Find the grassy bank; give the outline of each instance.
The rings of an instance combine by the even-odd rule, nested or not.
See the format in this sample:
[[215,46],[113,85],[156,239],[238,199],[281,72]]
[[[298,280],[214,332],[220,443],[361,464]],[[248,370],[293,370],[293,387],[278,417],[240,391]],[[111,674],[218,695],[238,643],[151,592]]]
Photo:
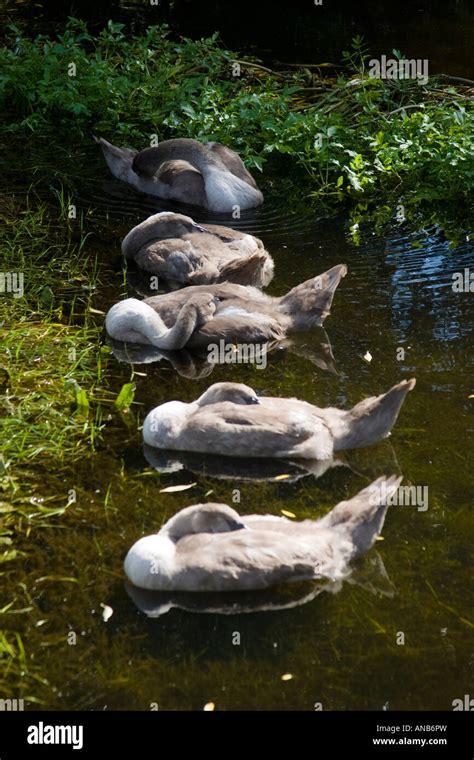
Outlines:
[[[116,392],[106,389],[111,384],[106,379],[108,351],[101,343],[102,315],[97,324],[92,299],[101,279],[95,254],[83,251],[87,235],[79,218],[72,225],[68,219],[66,198],[59,196],[59,214],[55,216],[31,194],[27,204],[3,198],[1,202],[2,291],[0,295],[0,392],[2,452],[0,456],[0,576],[8,595],[0,604],[3,630],[0,634],[0,659],[2,666],[0,689],[2,695],[24,698],[30,703],[37,701],[37,693],[48,686],[37,672],[30,651],[25,650],[22,635],[26,621],[32,616],[41,627],[33,586],[38,583],[38,578],[28,578],[28,557],[41,543],[41,535],[51,527],[58,527],[61,519],[76,502],[75,468],[84,464],[100,443],[104,426],[120,418]],[[7,274],[15,276],[23,291],[12,292]],[[58,580],[49,576],[39,580],[44,582]]]

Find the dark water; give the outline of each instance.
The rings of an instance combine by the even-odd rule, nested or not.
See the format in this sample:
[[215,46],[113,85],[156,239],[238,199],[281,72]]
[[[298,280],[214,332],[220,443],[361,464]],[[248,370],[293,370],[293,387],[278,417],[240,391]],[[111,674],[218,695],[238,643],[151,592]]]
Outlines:
[[341,64],[342,50],[348,50],[355,35],[363,35],[372,56],[391,55],[393,49],[398,49],[408,58],[427,59],[430,74],[444,74],[474,78],[472,43],[474,31],[474,10],[471,0],[399,0],[395,3],[376,3],[371,0],[325,0],[319,6],[312,0],[260,0],[257,7],[253,0],[239,0],[238,8],[229,9],[229,0],[164,0],[152,5],[149,0],[104,0],[98,4],[95,0],[50,0],[46,2],[24,3],[7,0],[4,5],[5,17],[8,22],[24,19],[32,34],[50,32],[53,24],[63,25],[69,16],[87,19],[90,31],[99,32],[109,19],[122,23],[132,33],[138,33],[151,25],[168,23],[175,34],[197,39],[210,36],[218,30],[220,38],[231,50],[252,52],[266,63],[272,65],[284,62]]
[[[264,206],[233,225],[261,236],[276,261],[276,276],[268,291],[278,294],[342,261],[350,269],[335,295],[332,313],[325,323],[335,365],[323,370],[315,360],[325,339],[319,330],[299,337],[295,345],[271,353],[265,371],[250,365],[217,366],[208,377],[194,380],[177,373],[169,362],[135,365],[136,405],[134,414],[107,426],[98,451],[62,476],[40,471],[44,492],[77,488],[77,504],[61,518],[61,528],[42,531],[16,580],[31,589],[35,603],[25,643],[45,681],[36,683],[35,692],[48,708],[71,709],[198,709],[213,701],[218,709],[314,709],[318,702],[325,709],[451,709],[452,701],[472,692],[474,674],[472,560],[473,515],[472,408],[473,293],[453,293],[452,273],[474,268],[474,245],[466,240],[454,251],[436,228],[412,231],[401,224],[380,237],[364,229],[359,248],[352,243],[345,219],[325,220],[292,208],[291,201],[272,200],[271,188]],[[178,607],[153,619],[138,610],[125,588],[121,560],[137,537],[154,531],[179,508],[208,499],[230,503],[238,488],[240,513],[291,511],[299,518],[317,517],[382,474],[403,473],[404,483],[428,488],[428,508],[392,506],[380,541],[336,593],[309,584],[265,595],[198,602],[188,595],[173,600]],[[264,394],[294,396],[319,404],[346,407],[415,375],[417,388],[409,394],[390,440],[346,456],[340,465],[320,475],[293,469],[289,478],[275,480],[276,471],[253,464],[236,473],[224,462],[184,461],[171,472],[159,474],[143,455],[138,421],[153,406],[174,398],[190,401],[216,380],[243,381]],[[86,212],[89,244],[106,264],[94,307],[105,310],[126,291],[119,256],[121,236],[146,215],[163,208],[157,200],[142,198],[111,178],[94,148],[57,158],[78,207]],[[131,366],[110,359],[108,377],[112,391],[131,378]],[[137,603],[156,615],[162,600],[141,598]],[[182,493],[159,493],[164,486],[195,483]],[[104,623],[102,603],[113,608],[113,616]],[[76,633],[76,645],[66,643],[69,633]],[[362,359],[367,350],[373,357],[369,364]],[[211,217],[193,213],[198,222]],[[24,163],[25,178],[33,167]]]

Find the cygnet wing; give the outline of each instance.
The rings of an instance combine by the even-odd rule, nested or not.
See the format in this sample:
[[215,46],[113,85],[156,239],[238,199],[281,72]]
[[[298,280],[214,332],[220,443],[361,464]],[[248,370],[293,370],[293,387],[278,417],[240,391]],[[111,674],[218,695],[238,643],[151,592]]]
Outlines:
[[287,536],[270,531],[246,529],[227,533],[201,534],[183,537],[176,545],[176,573],[174,583],[182,589],[207,591],[240,590],[264,588],[281,583],[325,576],[333,560],[332,549],[317,536],[306,540],[299,537]]
[[186,427],[186,443],[190,450],[213,451],[232,456],[309,456],[301,451],[316,438],[318,442],[319,459],[330,456],[333,444],[330,432],[322,420],[315,414],[307,413],[313,409],[310,405],[290,399],[262,399],[260,404],[250,406],[224,402],[201,407],[189,417]]
[[[200,326],[191,337],[188,346],[196,348],[201,348],[210,344],[223,341],[226,347],[234,345],[236,349],[243,351],[242,344],[262,344],[282,340],[285,336],[284,330],[272,316],[233,307],[226,310],[217,312],[212,319]],[[252,357],[246,360],[252,362]]]

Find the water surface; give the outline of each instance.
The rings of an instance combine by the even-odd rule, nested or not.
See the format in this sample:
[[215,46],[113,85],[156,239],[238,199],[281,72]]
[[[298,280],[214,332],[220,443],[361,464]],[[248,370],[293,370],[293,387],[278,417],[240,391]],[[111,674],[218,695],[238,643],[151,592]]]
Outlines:
[[[321,703],[324,710],[451,709],[452,701],[472,691],[474,669],[473,636],[472,543],[474,524],[472,508],[472,338],[474,293],[453,293],[452,274],[474,266],[474,245],[466,239],[453,251],[436,227],[416,231],[396,224],[382,236],[363,229],[359,248],[353,244],[345,218],[326,220],[273,196],[269,187],[264,207],[246,214],[233,225],[262,237],[275,259],[277,273],[268,291],[277,295],[343,261],[349,269],[334,298],[333,310],[325,324],[337,371],[325,371],[309,359],[322,343],[319,331],[299,337],[296,347],[271,352],[265,371],[250,365],[217,365],[209,376],[194,380],[178,374],[168,362],[135,365],[136,401],[132,414],[109,422],[98,450],[64,475],[38,470],[41,495],[77,489],[77,502],[55,527],[37,533],[17,580],[32,591],[32,606],[25,643],[46,681],[36,688],[46,707],[64,709],[198,709],[213,701],[218,709],[313,709]],[[404,475],[404,483],[428,487],[429,503],[426,512],[409,505],[390,508],[381,540],[335,594],[309,586],[270,595],[265,611],[251,611],[251,599],[241,602],[245,610],[232,615],[232,599],[222,613],[190,610],[192,599],[154,619],[138,610],[125,588],[121,561],[137,537],[156,530],[181,507],[208,499],[230,503],[240,494],[240,513],[292,511],[298,519],[321,516],[340,500],[351,496],[378,476],[395,472]],[[320,476],[302,471],[283,481],[255,467],[240,473],[211,471],[190,461],[174,472],[158,473],[143,454],[138,424],[151,407],[170,399],[192,400],[213,382],[224,380],[246,382],[262,394],[293,396],[322,405],[349,406],[412,376],[417,378],[389,441],[352,454]],[[59,179],[66,183],[92,234],[86,244],[106,262],[93,306],[104,311],[124,294],[139,295],[141,283],[131,275],[126,285],[121,271],[120,240],[130,227],[150,213],[166,208],[157,200],[139,196],[110,177],[95,147],[57,157]],[[111,358],[107,375],[112,391],[129,381],[132,368]],[[196,483],[186,493],[160,494],[160,487]],[[111,606],[114,615],[104,623],[102,604]],[[77,583],[41,580],[50,576],[77,579]],[[220,221],[207,214],[194,213],[196,221]],[[48,185],[42,179],[38,191],[50,200]],[[24,177],[34,168],[25,158]],[[69,633],[76,633],[76,643],[67,643]],[[368,350],[373,357],[370,363],[362,359]],[[297,596],[307,603],[292,606]]]

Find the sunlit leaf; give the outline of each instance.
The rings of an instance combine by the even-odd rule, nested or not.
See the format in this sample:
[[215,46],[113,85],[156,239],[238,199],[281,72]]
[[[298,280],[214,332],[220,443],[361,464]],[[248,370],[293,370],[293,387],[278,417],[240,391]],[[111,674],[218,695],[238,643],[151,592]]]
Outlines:
[[117,410],[121,411],[128,410],[132,403],[133,403],[135,392],[136,387],[134,383],[125,383],[122,387],[115,401],[115,406]]
[[194,483],[181,485],[169,486],[159,490],[160,493],[174,493],[184,491],[192,488],[198,484],[195,481]]

